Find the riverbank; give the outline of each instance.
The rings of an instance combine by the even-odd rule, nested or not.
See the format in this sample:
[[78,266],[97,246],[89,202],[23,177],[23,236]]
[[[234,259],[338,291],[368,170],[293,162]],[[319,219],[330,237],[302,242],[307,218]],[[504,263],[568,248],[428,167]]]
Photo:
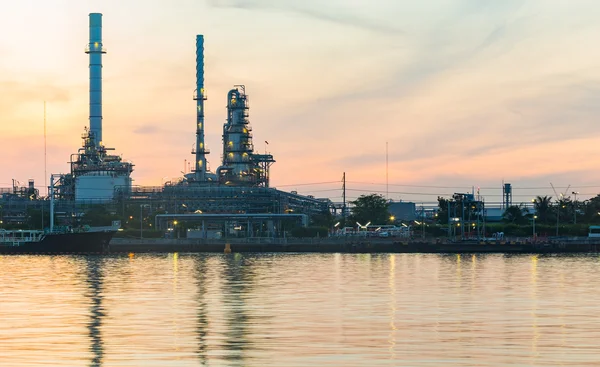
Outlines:
[[415,240],[351,238],[332,238],[288,239],[262,238],[218,240],[192,239],[132,239],[114,238],[107,249],[108,253],[188,252],[209,253],[238,252],[277,252],[354,253],[593,253],[600,252],[600,241],[580,240],[547,241],[541,242],[519,241],[502,241],[482,242],[472,241],[450,242],[440,240],[422,241]]

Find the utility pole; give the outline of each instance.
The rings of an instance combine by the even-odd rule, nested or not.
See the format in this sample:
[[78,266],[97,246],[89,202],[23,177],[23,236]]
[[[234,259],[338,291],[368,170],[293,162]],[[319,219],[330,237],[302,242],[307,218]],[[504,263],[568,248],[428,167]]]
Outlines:
[[346,225],[345,221],[346,217],[346,176],[344,171],[343,176],[343,188],[342,186],[343,194],[343,199],[342,212],[342,216],[344,224],[345,227]]
[[386,142],[386,199],[389,200],[389,192],[388,175],[388,142]]
[[140,204],[140,240],[144,239],[143,238],[143,204]]
[[48,195],[47,175],[47,145],[46,140],[47,142],[46,115],[46,101],[44,101],[44,184]]
[[574,224],[576,224],[577,206],[577,195],[580,193],[578,192],[573,191],[572,193],[574,196],[573,209],[574,213],[573,214],[574,220]]

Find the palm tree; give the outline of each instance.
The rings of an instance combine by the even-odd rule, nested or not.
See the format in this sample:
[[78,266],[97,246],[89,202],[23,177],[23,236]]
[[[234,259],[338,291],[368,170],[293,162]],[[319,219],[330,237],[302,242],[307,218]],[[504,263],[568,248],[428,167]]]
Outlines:
[[524,215],[528,214],[528,209],[523,206],[523,203],[518,205],[514,205],[507,207],[503,214],[503,221],[514,224],[527,224],[527,217]]
[[539,221],[543,223],[547,223],[551,212],[551,204],[552,196],[537,196],[533,201],[535,211]]

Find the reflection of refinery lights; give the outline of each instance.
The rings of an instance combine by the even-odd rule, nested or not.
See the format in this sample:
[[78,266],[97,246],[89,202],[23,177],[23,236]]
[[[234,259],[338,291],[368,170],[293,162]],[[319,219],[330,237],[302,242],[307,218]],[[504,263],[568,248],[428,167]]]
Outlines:
[[395,324],[396,306],[396,301],[395,278],[395,255],[390,255],[389,258],[390,263],[389,270],[389,277],[390,299],[390,308],[391,318],[390,323],[389,344],[390,344],[389,348],[391,356],[389,357],[393,360],[395,360],[395,349],[396,341],[395,343],[396,332],[397,328]]

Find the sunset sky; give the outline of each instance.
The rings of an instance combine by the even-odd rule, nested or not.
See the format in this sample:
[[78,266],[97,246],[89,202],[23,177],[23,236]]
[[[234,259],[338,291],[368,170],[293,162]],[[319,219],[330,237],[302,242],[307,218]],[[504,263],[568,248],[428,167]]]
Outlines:
[[[54,1],[4,1],[0,15],[0,160],[0,187],[9,187],[12,178],[24,182],[33,177],[42,188],[44,177],[43,100],[47,101],[48,173],[68,172],[68,157],[80,147],[82,130],[88,123],[88,56],[83,52],[88,40],[88,13],[103,12],[104,61],[104,143],[135,164],[135,185],[159,185],[167,178],[180,176],[195,141],[195,35],[205,35],[206,121],[206,146],[212,151],[207,160],[214,171],[219,165],[226,93],[235,84],[245,84],[250,101],[250,116],[256,148],[263,151],[266,145],[277,161],[272,168],[272,186],[318,196],[341,197],[341,174],[346,171],[350,198],[371,191],[386,193],[386,142],[389,142],[389,198],[431,202],[437,196],[479,187],[489,202],[499,201],[502,180],[514,184],[516,201],[528,201],[536,194],[553,194],[550,181],[562,192],[580,191],[579,200],[600,193],[598,153],[600,149],[600,54],[598,50],[600,2],[593,0],[489,0],[432,0],[419,2],[395,0],[304,0]],[[300,185],[336,181],[330,184]]]

